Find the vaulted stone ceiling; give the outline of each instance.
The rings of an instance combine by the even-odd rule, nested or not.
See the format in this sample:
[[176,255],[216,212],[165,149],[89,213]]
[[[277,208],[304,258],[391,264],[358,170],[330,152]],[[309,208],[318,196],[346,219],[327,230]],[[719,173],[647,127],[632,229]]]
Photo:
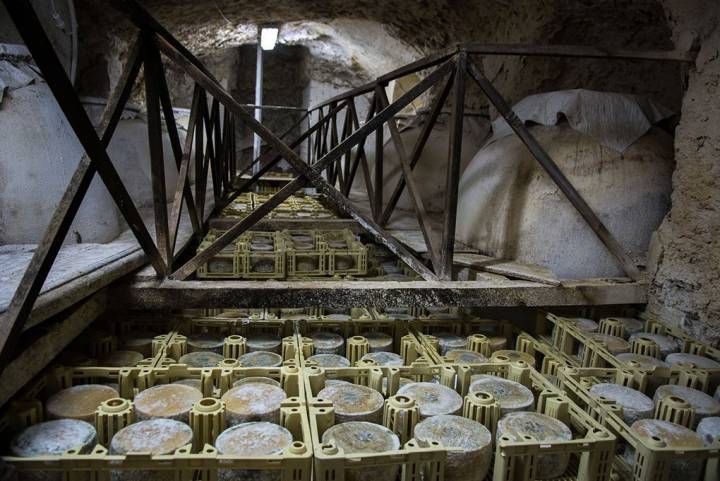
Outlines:
[[[481,0],[452,1],[448,0],[400,0],[385,2],[370,0],[273,0],[258,2],[226,0],[148,0],[142,4],[169,30],[194,52],[202,56],[218,50],[256,42],[256,24],[266,22],[282,22],[280,43],[307,46],[314,60],[312,76],[344,86],[357,85],[437,49],[459,42],[578,44],[645,49],[672,48],[669,29],[662,6],[654,0],[638,2],[633,0]],[[77,4],[86,65],[99,65],[98,58],[110,52],[107,60],[111,78],[117,66],[114,57],[121,55],[132,28],[109,4],[108,0],[78,0]],[[486,63],[486,69],[501,83],[513,84],[511,96],[524,95],[534,90],[525,78],[533,77],[533,87],[544,81],[549,84],[573,84],[564,77],[565,65],[551,62],[540,64],[531,60],[504,58]],[[579,62],[580,70],[593,73],[590,62]],[[661,79],[656,90],[661,94],[669,86]],[[656,73],[641,72],[640,77],[656,78]],[[663,101],[678,105],[679,97],[671,98]]]

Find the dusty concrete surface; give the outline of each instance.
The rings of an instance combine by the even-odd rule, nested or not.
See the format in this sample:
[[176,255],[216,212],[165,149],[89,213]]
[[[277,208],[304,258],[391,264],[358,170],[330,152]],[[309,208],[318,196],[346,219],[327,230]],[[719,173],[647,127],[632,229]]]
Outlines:
[[699,337],[717,345],[720,341],[720,208],[720,107],[718,100],[720,83],[720,7],[716,1],[692,1],[666,0],[665,4],[668,17],[673,27],[673,36],[678,45],[687,45],[694,39],[700,48],[695,67],[689,73],[688,87],[683,100],[681,121],[676,131],[675,142],[676,169],[673,176],[672,208],[657,233],[652,251],[654,263],[652,270],[653,279],[650,291],[649,311],[683,326]]

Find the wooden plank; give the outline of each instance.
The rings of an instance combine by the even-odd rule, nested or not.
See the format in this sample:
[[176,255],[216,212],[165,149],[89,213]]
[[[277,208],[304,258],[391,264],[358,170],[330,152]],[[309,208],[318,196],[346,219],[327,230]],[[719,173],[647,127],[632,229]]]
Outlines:
[[372,305],[380,307],[407,305],[422,307],[441,305],[452,305],[469,307],[560,306],[607,305],[620,304],[643,304],[647,302],[648,283],[601,279],[564,282],[561,286],[551,286],[525,281],[510,280],[476,281],[414,281],[410,282],[336,281],[244,281],[240,280],[222,281],[171,281],[147,280],[114,285],[110,299],[119,306],[148,309],[157,309],[172,305],[182,305],[186,308],[286,307],[345,307],[349,305]]
[[[261,230],[265,231],[291,229],[296,230],[316,229],[325,230],[349,229],[356,233],[365,232],[354,219],[273,219],[265,218],[256,223],[253,227],[253,230]],[[227,230],[237,224],[238,219],[217,217],[209,219],[209,228],[214,229]]]
[[[439,240],[436,232],[433,228],[418,187],[416,183],[408,160],[406,151],[402,139],[395,123],[394,119],[390,119],[388,123],[389,130],[394,144],[398,160],[401,166],[402,172],[402,176],[405,180],[411,198],[414,204],[414,208],[416,215],[425,243],[428,248],[431,260],[436,272],[438,272],[440,263],[439,250]],[[390,104],[384,88],[378,87],[376,94],[382,108]]]
[[[374,199],[372,203],[373,207],[373,217],[376,222],[380,220],[383,209],[383,191],[384,181],[383,176],[384,172],[384,125],[381,123],[375,132],[375,151],[374,174]],[[380,102],[378,95],[378,89],[384,89],[384,86],[377,86],[374,97],[377,107],[377,111],[382,111],[385,107]],[[388,122],[393,120],[389,117]]]
[[557,286],[561,283],[553,271],[544,266],[519,262],[512,260],[504,260],[486,255],[467,253],[459,253],[455,252],[453,259],[453,265],[468,267],[474,270],[482,271],[502,275],[511,278],[525,280],[550,285]]
[[695,61],[697,51],[669,50],[654,50],[644,51],[601,47],[582,45],[538,45],[516,44],[491,44],[470,43],[459,46],[472,54],[481,55],[543,56],[585,58],[591,58],[621,60],[645,60],[687,62],[691,63]]
[[445,201],[445,221],[442,233],[442,241],[439,254],[440,259],[438,275],[441,279],[450,279],[452,275],[452,261],[454,250],[457,209],[462,145],[465,96],[465,84],[467,72],[467,53],[461,49],[457,57],[457,63],[454,81],[454,96],[449,143],[446,178]]
[[160,55],[151,38],[146,38],[144,44],[144,75],[146,95],[148,141],[150,157],[150,168],[153,199],[154,216],[156,243],[166,265],[165,275],[172,269],[173,259],[168,219],[164,158],[159,93],[162,70]]
[[[423,128],[414,146],[410,161],[410,169],[414,169],[419,161],[424,148],[453,85],[454,72],[451,72],[438,96],[434,99],[429,115]],[[403,175],[398,181],[396,186],[389,199],[380,221],[380,225],[386,225],[390,218],[405,187],[405,180]]]
[[494,106],[507,122],[526,147],[580,214],[600,240],[615,257],[627,275],[634,280],[639,279],[640,273],[634,262],[619,243],[552,159],[529,131],[502,96],[477,68],[472,61],[468,63],[468,72]]

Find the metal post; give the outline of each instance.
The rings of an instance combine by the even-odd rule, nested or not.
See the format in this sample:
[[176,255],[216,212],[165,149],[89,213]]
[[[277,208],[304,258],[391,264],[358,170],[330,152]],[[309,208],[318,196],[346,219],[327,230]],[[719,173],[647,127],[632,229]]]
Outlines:
[[[256,69],[255,96],[255,106],[261,106],[263,101],[262,89],[263,83],[263,52],[260,41],[261,27],[258,25],[258,39],[257,46]],[[261,137],[255,132],[253,140],[253,159],[257,159],[261,153]],[[262,123],[262,109],[258,107],[254,111],[254,117],[257,122]],[[255,174],[259,171],[261,166],[258,164],[253,165],[253,174]]]

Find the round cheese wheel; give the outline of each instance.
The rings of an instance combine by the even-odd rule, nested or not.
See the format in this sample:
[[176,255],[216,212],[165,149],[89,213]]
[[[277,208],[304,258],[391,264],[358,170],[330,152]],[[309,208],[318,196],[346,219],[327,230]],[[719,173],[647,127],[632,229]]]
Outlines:
[[499,350],[503,350],[507,348],[507,338],[500,336],[488,336],[490,348],[490,352],[494,352]]
[[203,398],[202,392],[195,388],[181,384],[162,384],[151,387],[140,392],[135,396],[134,403],[138,419],[145,419],[164,418],[187,422],[190,410],[195,403]]
[[390,335],[381,332],[373,331],[369,331],[360,335],[367,339],[369,346],[369,352],[388,351],[392,351],[393,339]]
[[60,419],[65,418],[82,420],[89,422],[94,422],[94,414],[96,409],[102,402],[119,396],[118,391],[106,385],[94,384],[88,384],[84,385],[79,385],[64,389],[52,395],[46,402],[45,408],[48,418],[53,419]]
[[416,425],[414,431],[414,437],[420,446],[430,446],[430,442],[440,442],[444,448],[452,448],[447,453],[445,469],[445,479],[459,481],[482,481],[488,473],[492,457],[492,437],[490,431],[481,423],[460,416],[450,415],[437,415],[424,420]]
[[202,391],[202,383],[200,379],[199,379],[190,378],[186,379],[179,380],[172,382],[172,384],[176,384],[188,386],[196,389],[200,391]]
[[154,455],[170,454],[186,445],[191,444],[193,440],[193,431],[186,423],[170,419],[152,419],[138,422],[129,425],[117,432],[113,437],[110,444],[110,450],[112,454],[125,454],[135,452],[150,453]]
[[578,330],[585,332],[596,332],[599,328],[599,324],[591,319],[577,317],[575,318],[571,318],[569,319]]
[[39,423],[28,427],[21,431],[10,443],[10,450],[14,456],[23,457],[29,457],[49,455],[60,455],[71,449],[76,449],[81,453],[87,453],[94,447],[97,441],[96,437],[97,433],[93,425],[87,422],[75,419],[59,419]]
[[605,398],[612,401],[623,409],[622,416],[625,422],[629,425],[640,419],[652,418],[654,411],[654,405],[653,400],[641,392],[627,387],[611,383],[600,383],[592,386],[589,391],[590,396],[597,398]]
[[241,367],[278,367],[282,365],[282,356],[274,352],[258,351],[254,351],[242,355],[237,359]]
[[185,364],[189,367],[201,368],[208,367],[216,367],[224,358],[222,355],[214,352],[204,351],[195,351],[181,356],[178,360],[178,364]]
[[206,351],[215,352],[221,354],[223,351],[224,337],[208,333],[201,333],[199,334],[192,334],[187,337],[187,342],[188,352]]
[[315,354],[336,354],[341,353],[344,345],[344,338],[338,334],[331,332],[317,332],[311,336],[313,343]]
[[457,392],[450,388],[437,383],[427,382],[416,382],[401,387],[397,392],[398,395],[403,395],[415,401],[417,407],[421,418],[425,418],[431,416],[445,414],[457,414],[462,410],[463,399]]
[[497,361],[503,357],[509,359],[510,363],[511,362],[523,361],[533,368],[535,365],[535,360],[533,356],[527,353],[515,350],[498,350],[493,352],[491,356],[490,361]]
[[631,353],[622,353],[616,355],[616,358],[630,367],[636,366],[641,369],[653,369],[657,367],[669,367],[668,363],[659,359],[650,356]]
[[447,352],[446,357],[450,362],[463,364],[484,363],[489,362],[488,358],[481,354],[470,350],[464,349],[454,349]]
[[665,398],[671,396],[679,397],[689,403],[695,409],[694,428],[699,423],[701,419],[708,417],[720,416],[720,402],[704,392],[688,387],[676,385],[665,385],[657,388],[653,398],[656,404]]
[[675,366],[679,364],[689,364],[696,368],[703,369],[716,369],[720,368],[720,362],[714,360],[703,356],[686,353],[671,353],[665,358],[666,363],[672,366]]
[[[572,433],[569,427],[562,422],[552,417],[536,412],[514,412],[505,415],[498,421],[496,439],[508,438],[512,441],[526,441],[525,436],[531,436],[535,441],[547,444],[554,442],[572,440]],[[537,479],[549,479],[562,476],[566,470],[570,459],[569,454],[549,454],[536,456],[535,475]]]
[[225,404],[227,424],[232,425],[252,421],[258,421],[279,422],[281,404],[287,397],[285,391],[279,387],[266,383],[245,383],[228,390],[221,398]]
[[469,392],[485,392],[491,394],[499,404],[501,413],[506,413],[516,411],[522,411],[532,409],[534,402],[534,397],[532,391],[520,383],[491,375],[480,375],[474,376],[469,388]]
[[246,345],[248,352],[263,351],[276,353],[280,354],[282,342],[281,337],[270,334],[252,334],[246,337]]
[[136,351],[120,350],[116,350],[108,356],[100,360],[100,364],[103,366],[112,367],[134,367],[145,358],[142,353]]
[[234,382],[232,387],[236,387],[248,383],[263,383],[271,385],[278,387],[282,387],[281,386],[280,382],[274,379],[268,377],[254,376],[247,376],[249,377],[242,378]]
[[640,332],[631,335],[629,339],[631,343],[634,339],[648,339],[657,344],[660,352],[660,356],[664,359],[668,355],[679,351],[680,347],[677,340],[673,337],[664,335],[644,332]]
[[383,396],[377,391],[369,387],[347,383],[334,383],[328,384],[315,397],[331,401],[334,407],[336,423],[341,423],[349,421],[362,421],[379,422],[382,412],[384,404]]
[[404,363],[402,356],[399,355],[392,352],[382,351],[377,352],[370,352],[362,356],[361,360],[369,360],[374,361],[380,366],[402,366]]
[[619,321],[623,326],[624,333],[623,336],[626,340],[633,334],[644,331],[645,325],[644,321],[629,317],[612,317],[607,319],[613,319]]
[[233,426],[223,431],[216,439],[215,444],[219,454],[239,456],[264,456],[281,454],[283,450],[292,444],[293,440],[292,434],[285,427],[269,422],[248,422]]
[[[334,425],[325,430],[322,436],[322,443],[332,443],[346,454],[381,453],[400,449],[400,441],[397,435],[384,426],[368,422],[353,421]],[[345,481],[394,481],[399,473],[399,464],[345,470]]]
[[702,438],[705,446],[709,446],[716,440],[720,438],[720,417],[706,417],[699,422],[696,431]]
[[155,336],[150,333],[139,333],[122,339],[120,344],[124,349],[139,352],[143,355],[144,358],[152,357],[152,343]]
[[350,367],[351,365],[350,361],[346,357],[335,354],[315,354],[315,355],[308,357],[306,361],[317,363],[317,366],[322,367],[327,367],[331,368],[336,367]]
[[[683,426],[662,420],[650,419],[642,419],[632,424],[631,429],[634,433],[651,445],[657,442],[663,443],[668,448],[673,449],[702,448],[704,443],[698,434]],[[670,470],[669,481],[699,481],[703,467],[703,461],[698,459],[684,459],[680,455],[670,462]],[[630,466],[635,464],[635,452],[631,445],[627,444],[624,457]]]
[[590,338],[602,343],[605,344],[608,351],[609,352],[614,355],[630,352],[630,345],[627,341],[622,338],[615,336],[597,333],[588,334]]
[[439,352],[442,355],[446,355],[448,351],[452,350],[461,349],[465,349],[467,346],[467,337],[458,335],[452,333],[444,332],[435,334],[435,336],[438,340]]

